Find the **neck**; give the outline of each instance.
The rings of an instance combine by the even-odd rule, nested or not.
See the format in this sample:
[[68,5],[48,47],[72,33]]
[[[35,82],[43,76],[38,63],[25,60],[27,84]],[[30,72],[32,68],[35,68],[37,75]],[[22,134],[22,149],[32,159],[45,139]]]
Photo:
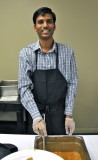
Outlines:
[[46,40],[42,41],[44,40],[39,40],[40,45],[43,52],[47,53],[48,51],[52,49],[54,40],[52,39],[50,40]]

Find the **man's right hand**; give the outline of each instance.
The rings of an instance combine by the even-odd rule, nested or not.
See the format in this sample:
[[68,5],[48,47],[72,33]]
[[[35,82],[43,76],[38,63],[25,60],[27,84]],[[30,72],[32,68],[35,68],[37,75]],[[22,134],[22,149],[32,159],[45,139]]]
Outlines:
[[43,118],[41,118],[33,120],[33,126],[32,124],[33,130],[34,132],[39,135],[43,136],[47,136],[46,125],[45,120],[44,122]]

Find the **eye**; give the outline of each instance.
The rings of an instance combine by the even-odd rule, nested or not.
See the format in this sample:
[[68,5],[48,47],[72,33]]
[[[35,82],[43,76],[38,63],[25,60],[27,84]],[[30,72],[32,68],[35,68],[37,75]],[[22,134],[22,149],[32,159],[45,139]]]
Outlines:
[[37,24],[38,23],[39,24],[43,24],[45,22],[42,20],[38,20]]
[[47,19],[47,23],[50,24],[54,23],[53,22],[53,19]]

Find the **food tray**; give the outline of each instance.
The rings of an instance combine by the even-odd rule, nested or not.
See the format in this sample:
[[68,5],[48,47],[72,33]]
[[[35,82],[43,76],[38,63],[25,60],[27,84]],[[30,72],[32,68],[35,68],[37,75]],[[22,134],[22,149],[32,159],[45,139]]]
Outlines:
[[[48,136],[46,137],[45,138],[45,150],[52,152],[78,152],[80,154],[81,160],[91,160],[87,149],[83,138],[79,136]],[[35,137],[34,148],[37,149],[43,149],[43,138],[41,136],[37,136]]]
[[18,95],[18,81],[16,80],[3,80],[5,81],[1,81],[0,84],[0,101],[4,100],[7,101],[5,100],[10,100],[17,99]]

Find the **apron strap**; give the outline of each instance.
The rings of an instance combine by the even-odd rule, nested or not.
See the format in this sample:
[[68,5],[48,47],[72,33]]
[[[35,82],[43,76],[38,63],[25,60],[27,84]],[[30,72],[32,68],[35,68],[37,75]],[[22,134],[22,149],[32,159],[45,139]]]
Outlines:
[[38,54],[38,50],[35,51],[36,61],[36,69],[37,71],[37,66]]
[[[56,50],[57,48],[56,55],[56,69],[58,69],[58,44],[56,42]],[[37,71],[37,67],[38,55],[38,50],[35,51],[36,59],[36,69]]]
[[57,47],[56,56],[56,69],[58,69],[58,44],[56,42],[56,49]]

